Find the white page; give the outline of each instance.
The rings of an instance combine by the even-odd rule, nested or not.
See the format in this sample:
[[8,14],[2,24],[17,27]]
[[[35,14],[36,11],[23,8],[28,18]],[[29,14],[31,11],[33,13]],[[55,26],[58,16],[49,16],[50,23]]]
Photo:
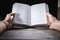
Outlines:
[[15,3],[13,4],[12,13],[16,13],[14,20],[14,23],[21,24],[31,25],[30,24],[30,19],[31,21],[30,16],[30,11],[31,13],[30,9],[31,9],[29,5],[25,4],[17,3]]
[[36,4],[31,6],[31,25],[35,25],[42,24],[47,24],[47,21],[45,13],[48,12],[49,12],[48,7],[48,5],[44,3],[40,3],[42,4]]

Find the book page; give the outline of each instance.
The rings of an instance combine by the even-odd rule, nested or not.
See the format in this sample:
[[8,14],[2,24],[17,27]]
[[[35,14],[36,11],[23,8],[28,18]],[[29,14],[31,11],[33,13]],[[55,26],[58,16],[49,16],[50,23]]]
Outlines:
[[29,5],[20,3],[15,3],[13,4],[12,13],[16,13],[15,17],[13,22],[17,24],[23,24],[30,25],[30,11],[31,13],[30,9],[31,9]]
[[44,13],[49,12],[48,7],[48,5],[44,3],[40,3],[42,4],[36,4],[31,6],[31,25],[35,25],[42,24],[47,24],[46,14]]

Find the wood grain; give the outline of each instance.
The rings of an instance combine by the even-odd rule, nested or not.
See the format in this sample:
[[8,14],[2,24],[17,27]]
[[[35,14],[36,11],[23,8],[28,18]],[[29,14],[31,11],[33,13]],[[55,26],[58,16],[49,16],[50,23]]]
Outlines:
[[15,29],[17,28],[9,30],[8,30],[1,35],[0,36],[0,40],[29,40],[27,39],[32,40],[60,40],[60,32],[59,32],[55,30],[50,30],[49,28],[41,27],[37,27],[35,28],[27,28],[17,29],[19,28]]

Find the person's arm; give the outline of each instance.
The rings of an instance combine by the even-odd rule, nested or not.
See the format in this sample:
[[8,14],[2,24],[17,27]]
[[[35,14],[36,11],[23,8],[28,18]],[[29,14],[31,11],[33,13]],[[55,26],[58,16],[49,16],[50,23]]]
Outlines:
[[50,29],[54,29],[60,31],[60,21],[58,20],[53,16],[49,13],[46,13],[47,19],[48,24]]
[[[6,18],[2,21],[0,21],[0,33],[6,30],[7,29],[11,28],[12,26],[12,22],[15,15],[15,13],[9,13],[11,14],[7,14]],[[13,16],[13,18],[10,17]]]
[[0,21],[0,33],[7,29],[6,24],[4,23],[2,22],[4,21]]

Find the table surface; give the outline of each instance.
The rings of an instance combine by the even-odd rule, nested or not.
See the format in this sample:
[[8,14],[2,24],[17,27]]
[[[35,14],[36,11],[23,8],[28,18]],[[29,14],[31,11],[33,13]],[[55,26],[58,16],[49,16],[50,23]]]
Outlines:
[[60,40],[60,32],[55,30],[52,30],[46,27],[37,27],[33,28],[15,28],[8,30],[2,34],[0,36],[0,40],[5,40],[3,39],[10,40],[10,39],[13,40],[11,39],[18,40]]

